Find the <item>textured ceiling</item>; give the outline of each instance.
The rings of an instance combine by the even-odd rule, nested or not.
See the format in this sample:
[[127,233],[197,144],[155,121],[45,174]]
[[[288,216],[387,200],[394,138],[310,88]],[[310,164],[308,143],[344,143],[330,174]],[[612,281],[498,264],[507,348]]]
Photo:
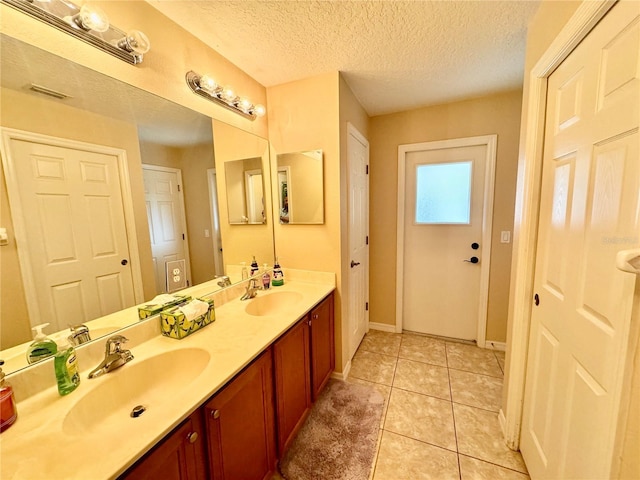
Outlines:
[[468,98],[521,87],[522,83],[527,24],[539,5],[539,0],[491,1],[371,0],[365,1],[336,0],[332,1],[298,0],[273,1],[257,0],[219,0],[197,1],[173,0],[146,0],[154,7],[187,29],[265,86],[272,86],[336,70],[341,71],[359,101],[371,116]]

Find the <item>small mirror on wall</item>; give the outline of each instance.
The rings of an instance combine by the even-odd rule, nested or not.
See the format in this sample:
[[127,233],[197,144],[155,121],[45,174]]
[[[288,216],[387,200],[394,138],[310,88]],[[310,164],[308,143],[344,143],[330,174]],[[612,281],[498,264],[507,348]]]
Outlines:
[[257,157],[225,162],[225,173],[229,224],[262,224],[266,223],[262,166],[262,157]]
[[314,151],[294,152],[277,155],[277,184],[279,203],[279,220],[281,224],[324,224],[323,177],[323,150],[312,150]]

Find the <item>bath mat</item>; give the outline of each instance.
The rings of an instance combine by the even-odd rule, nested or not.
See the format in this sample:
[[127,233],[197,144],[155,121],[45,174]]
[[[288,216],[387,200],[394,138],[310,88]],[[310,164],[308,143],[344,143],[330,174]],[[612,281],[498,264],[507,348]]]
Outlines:
[[280,463],[280,472],[286,480],[364,480],[369,478],[375,455],[384,400],[381,394],[373,387],[348,383],[332,379],[319,397],[305,423]]

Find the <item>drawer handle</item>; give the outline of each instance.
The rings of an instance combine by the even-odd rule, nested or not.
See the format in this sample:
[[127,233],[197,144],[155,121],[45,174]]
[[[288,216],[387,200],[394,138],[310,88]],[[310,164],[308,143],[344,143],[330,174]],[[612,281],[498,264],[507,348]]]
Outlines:
[[220,411],[216,409],[211,412],[211,417],[215,418],[213,419],[218,419],[220,416]]
[[198,439],[198,433],[196,432],[192,432],[187,435],[187,438],[189,442],[189,443],[194,444]]

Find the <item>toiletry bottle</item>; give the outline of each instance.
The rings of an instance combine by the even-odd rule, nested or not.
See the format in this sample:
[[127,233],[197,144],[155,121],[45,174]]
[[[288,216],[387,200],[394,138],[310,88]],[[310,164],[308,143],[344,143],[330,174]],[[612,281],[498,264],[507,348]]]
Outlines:
[[[2,432],[10,427],[17,419],[17,410],[13,387],[4,379],[5,375],[1,368],[0,369],[0,432]],[[0,359],[0,368],[5,362]]]
[[266,262],[263,266],[262,285],[264,290],[270,289],[271,277],[268,270],[268,265]]
[[277,257],[276,260],[274,264],[272,282],[272,286],[282,286],[284,283],[284,275],[282,270],[278,262]]
[[34,338],[34,342],[28,347],[26,355],[29,364],[33,363],[53,355],[57,352],[57,347],[56,343],[45,335],[42,330],[50,324],[48,322],[34,327],[31,329],[36,331]]
[[64,335],[58,338],[58,351],[55,355],[54,362],[54,366],[59,395],[63,396],[69,394],[77,388],[80,382],[80,378],[75,349],[69,342],[67,337]]
[[252,277],[257,274],[259,273],[259,267],[255,257],[254,255],[251,264],[250,276]]
[[245,280],[249,278],[249,272],[246,265],[246,262],[241,262],[241,272],[242,280]]

